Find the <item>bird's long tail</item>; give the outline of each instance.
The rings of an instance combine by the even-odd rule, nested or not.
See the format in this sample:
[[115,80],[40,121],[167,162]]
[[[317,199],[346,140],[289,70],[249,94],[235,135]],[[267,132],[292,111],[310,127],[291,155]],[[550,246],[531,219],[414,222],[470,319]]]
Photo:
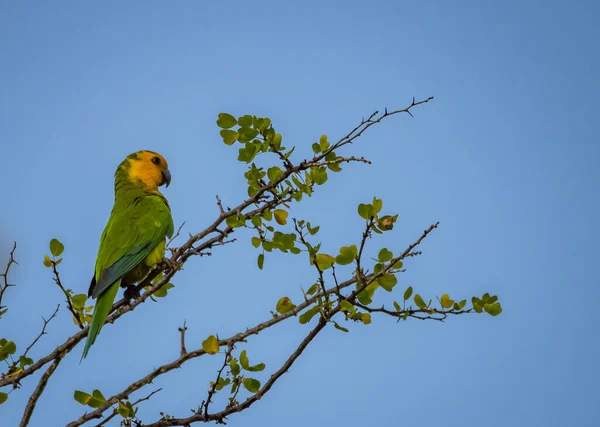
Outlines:
[[112,306],[119,288],[121,281],[120,279],[106,290],[106,292],[98,297],[94,310],[85,345],[80,362],[86,357],[90,348],[94,343],[96,338],[103,326]]

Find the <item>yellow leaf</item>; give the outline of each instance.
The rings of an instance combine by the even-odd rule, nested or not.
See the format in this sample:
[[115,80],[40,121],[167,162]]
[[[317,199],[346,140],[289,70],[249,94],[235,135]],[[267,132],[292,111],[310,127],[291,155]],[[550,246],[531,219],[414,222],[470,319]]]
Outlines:
[[443,294],[440,300],[442,308],[446,309],[452,307],[454,303],[454,301],[450,299],[449,295],[447,294]]
[[319,269],[323,271],[328,269],[335,263],[335,259],[333,256],[326,254],[317,254],[315,257],[316,262]]
[[219,350],[219,345],[218,341],[215,336],[212,335],[202,342],[202,347],[205,352],[212,355],[217,354]]
[[361,318],[361,321],[365,324],[370,324],[371,322],[371,315],[368,313],[364,313]]
[[45,254],[43,262],[44,266],[49,267],[53,266],[52,265],[52,262],[49,256]]
[[288,212],[284,210],[280,209],[278,209],[273,212],[276,222],[280,225],[285,225],[287,222]]
[[296,307],[288,297],[283,297],[278,301],[276,305],[276,309],[279,313],[284,314],[290,311]]

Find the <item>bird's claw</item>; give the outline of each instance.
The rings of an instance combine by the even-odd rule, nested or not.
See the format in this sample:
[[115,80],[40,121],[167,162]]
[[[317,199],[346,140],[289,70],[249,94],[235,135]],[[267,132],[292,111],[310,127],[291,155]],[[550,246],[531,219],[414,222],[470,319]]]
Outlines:
[[140,297],[140,290],[136,287],[138,286],[128,286],[124,293],[124,298],[128,300],[129,301],[133,300],[141,298]]

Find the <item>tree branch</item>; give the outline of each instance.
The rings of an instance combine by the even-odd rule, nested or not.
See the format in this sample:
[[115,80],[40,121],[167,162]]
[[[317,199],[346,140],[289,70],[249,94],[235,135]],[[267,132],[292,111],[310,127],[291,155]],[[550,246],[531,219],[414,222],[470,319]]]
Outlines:
[[290,369],[295,361],[303,352],[310,343],[327,324],[326,320],[321,317],[317,325],[304,339],[297,348],[284,363],[279,370],[274,373],[259,391],[240,404],[229,407],[222,411],[214,414],[197,413],[190,417],[184,418],[164,418],[153,423],[145,425],[145,427],[189,426],[193,422],[202,422],[215,421],[218,423],[223,423],[227,416],[246,409],[259,400],[268,392],[278,379]]
[[[261,186],[253,195],[234,208],[226,210],[222,209],[217,219],[204,230],[190,237],[181,247],[171,250],[172,256],[159,269],[155,269],[138,287],[150,286],[139,298],[133,301],[123,299],[115,303],[105,323],[112,323],[124,314],[133,310],[159,289],[169,282],[179,269],[189,258],[224,242],[225,238],[235,231],[232,227],[221,228],[226,219],[233,215],[243,214],[248,219],[263,212],[291,201],[291,197],[270,199],[267,195],[273,192],[277,187],[294,174],[319,166],[347,161],[356,161],[369,162],[364,159],[351,157],[345,158],[339,157],[331,161],[324,160],[326,156],[334,150],[352,142],[369,128],[389,116],[405,112],[412,116],[410,108],[427,102],[433,98],[418,102],[413,101],[411,105],[403,110],[397,110],[375,119],[376,113],[372,114],[367,121],[363,120],[357,127],[327,150],[309,161],[304,161],[295,166],[289,161],[285,164],[286,168],[279,178]],[[45,373],[47,381],[54,371],[53,366],[87,336],[88,328],[80,324],[82,330],[72,336],[50,353],[17,375],[0,379],[0,387],[8,385],[18,386],[20,381],[29,376],[50,362],[55,361]],[[128,387],[122,392],[107,400],[106,404],[69,425],[79,425],[93,418],[97,418],[114,403],[147,384],[154,378],[180,366],[188,360],[205,354],[202,349],[186,353],[170,364],[164,365]],[[288,313],[277,316],[227,340],[220,340],[220,345],[227,345],[242,341],[247,337],[284,320],[313,304],[320,298],[336,292],[357,282],[354,278],[331,289],[323,290]],[[365,277],[365,283],[350,295],[354,298],[369,283],[391,269],[391,263],[382,273]],[[67,293],[61,283],[55,264],[52,264],[57,284],[66,295],[70,311],[74,311]],[[12,255],[16,247],[16,243],[4,276],[5,285],[2,289],[2,294],[6,288],[8,268],[14,261]],[[252,400],[256,395],[241,404],[249,406],[261,397],[261,393],[257,399]],[[265,393],[284,371],[272,381],[265,384]],[[151,283],[162,270],[164,276],[155,283]],[[317,334],[325,325],[320,326],[326,319],[320,318]],[[241,406],[237,405],[227,409],[228,413],[237,412],[234,408]],[[339,312],[339,306],[328,315],[328,318]],[[253,205],[257,207],[244,213],[242,212]],[[214,416],[220,415],[222,420],[226,415],[224,411]],[[314,338],[309,336],[305,346]],[[288,358],[289,366],[295,361]]]
[[16,285],[8,283],[8,274],[13,263],[14,264],[18,264],[14,257],[15,252],[17,247],[17,242],[13,242],[13,247],[9,255],[9,259],[5,268],[5,272],[0,275],[3,279],[4,284],[0,283],[0,317],[2,316],[1,312],[4,307],[2,304],[2,299],[6,290],[11,287]]
[[62,353],[55,358],[54,361],[42,376],[36,388],[30,397],[27,404],[21,421],[18,427],[23,427],[27,426],[30,420],[32,414],[36,406],[37,402],[41,396],[45,388],[50,377],[54,372],[62,360],[66,353]]
[[52,315],[47,320],[42,317],[43,323],[44,321],[43,327],[41,332],[27,348],[22,357],[26,357],[29,351],[37,342],[42,336],[46,334],[46,328],[47,326],[50,322],[57,314],[60,307],[60,304],[59,304]]
[[[152,382],[156,378],[182,366],[186,362],[191,359],[203,356],[207,353],[202,348],[186,353],[170,363],[160,366],[144,377],[131,384],[121,392],[107,399],[103,405],[95,410],[85,414],[73,422],[69,423],[67,427],[77,427],[92,419],[101,417],[103,413],[115,403],[120,400],[126,399],[130,394]],[[313,304],[326,295],[333,294],[356,283],[357,279],[353,278],[323,292],[318,292],[312,297],[307,299],[285,314],[281,314],[233,336],[219,341],[219,346],[230,346],[262,331],[292,316],[296,315]],[[392,260],[378,273],[364,276],[361,285],[346,298],[351,302],[355,300],[357,295],[370,284],[389,271],[395,263],[404,258],[433,230],[438,227],[438,223],[432,225],[413,243],[400,255]],[[328,314],[329,319],[341,310],[339,305]],[[212,418],[209,420],[217,420]]]
[[55,277],[53,279],[62,291],[64,293],[69,311],[70,311],[76,320],[79,327],[83,330],[84,326],[81,321],[71,302],[71,297],[62,284],[57,268],[57,262],[52,261],[52,267],[53,273]]
[[[145,397],[141,398],[136,401],[132,403],[132,407],[134,407],[140,403],[148,400],[155,394],[161,391],[162,389],[163,388],[158,388],[160,389],[155,390]],[[114,409],[114,412],[99,423],[94,427],[100,427],[105,425],[113,418],[118,414],[118,410]]]

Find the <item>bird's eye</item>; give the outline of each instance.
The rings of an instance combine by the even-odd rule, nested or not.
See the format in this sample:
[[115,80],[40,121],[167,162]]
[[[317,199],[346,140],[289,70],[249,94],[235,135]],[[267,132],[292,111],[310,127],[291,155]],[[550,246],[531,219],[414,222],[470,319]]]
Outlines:
[[151,161],[152,161],[153,164],[158,165],[160,164],[160,159],[157,157],[153,157]]

